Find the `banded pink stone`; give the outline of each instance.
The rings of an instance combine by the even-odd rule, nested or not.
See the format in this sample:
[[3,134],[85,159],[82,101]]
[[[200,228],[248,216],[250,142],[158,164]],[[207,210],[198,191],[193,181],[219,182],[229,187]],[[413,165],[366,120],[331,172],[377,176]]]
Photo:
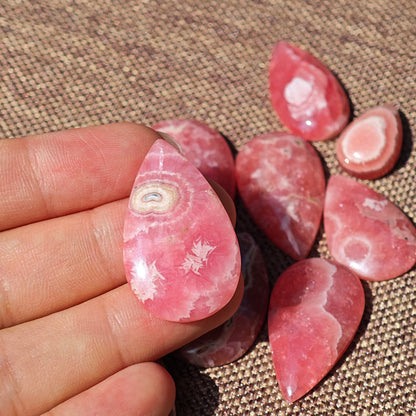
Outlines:
[[284,41],[275,43],[269,68],[269,80],[271,99],[274,108],[283,124],[293,133],[302,137],[307,140],[325,140],[335,137],[346,125],[349,119],[350,111],[348,99],[344,90],[335,76],[328,68],[310,53]]
[[298,260],[306,257],[312,248],[320,223],[322,214],[325,190],[325,181],[322,165],[318,155],[310,143],[296,136],[281,132],[274,132],[264,134],[254,138],[244,146],[238,154],[236,160],[236,171],[237,185],[241,196],[250,214],[255,221],[278,247],[293,258]]
[[331,369],[343,354],[353,339],[363,315],[365,300],[363,288],[359,278],[349,269],[332,261],[318,258],[309,258],[294,264],[281,274],[274,287],[271,295],[268,318],[269,339],[277,380],[285,401],[293,402],[300,398],[313,388]]
[[195,365],[206,368],[223,365],[234,361],[244,355],[253,343],[260,331],[267,312],[269,292],[268,278],[265,264],[260,249],[251,235],[247,233],[239,233],[238,238],[240,246],[242,265],[242,271],[245,285],[243,298],[239,308],[232,318],[219,327],[211,331],[180,349],[178,353],[182,358]]
[[124,258],[126,275],[133,291],[146,309],[156,316],[165,320],[187,322],[202,319],[215,313],[229,302],[236,289],[240,273],[240,256],[237,239],[231,222],[218,197],[198,170],[174,148],[163,140],[157,140],[147,154],[136,177],[130,199],[124,227]]
[[372,108],[361,115],[348,125],[339,138],[337,144],[336,152],[338,160],[342,168],[351,175],[359,178],[368,179],[375,179],[381,177],[391,171],[396,163],[400,155],[402,144],[402,125],[398,110],[392,105],[386,104]]
[[374,281],[387,280],[401,275],[411,269],[416,261],[416,231],[414,226],[402,211],[383,196],[365,185],[351,178],[339,175],[334,175],[329,179],[324,208],[324,225],[329,249],[334,259],[352,269],[363,279]]
[[235,196],[236,188],[234,168],[234,159],[231,150],[223,136],[220,133],[204,123],[193,119],[170,119],[161,121],[153,126],[154,129],[168,134],[174,138],[179,143],[186,158],[196,166],[206,178],[213,180],[222,186],[233,199]]

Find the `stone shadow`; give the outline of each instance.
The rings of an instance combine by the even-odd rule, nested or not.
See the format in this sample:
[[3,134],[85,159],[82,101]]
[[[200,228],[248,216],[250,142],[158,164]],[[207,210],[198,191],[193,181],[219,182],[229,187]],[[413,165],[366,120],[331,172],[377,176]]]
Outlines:
[[233,142],[226,136],[222,133],[220,132],[221,135],[227,144],[230,149],[234,160],[235,160],[236,156],[238,152]]
[[413,145],[413,137],[408,118],[405,115],[400,109],[399,114],[402,125],[403,131],[403,138],[402,149],[398,160],[394,168],[394,171],[401,168],[405,166],[411,154]]

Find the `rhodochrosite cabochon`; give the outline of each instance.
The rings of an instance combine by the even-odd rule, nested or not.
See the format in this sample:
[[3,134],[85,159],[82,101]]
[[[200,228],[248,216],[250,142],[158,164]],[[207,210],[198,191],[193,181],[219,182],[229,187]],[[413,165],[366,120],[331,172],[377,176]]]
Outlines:
[[342,133],[337,142],[336,154],[340,164],[345,171],[354,176],[365,179],[375,179],[380,177],[392,170],[400,155],[402,144],[403,129],[398,110],[392,105],[387,104],[375,107],[369,110],[357,118],[351,123],[347,127]]
[[207,178],[213,180],[222,186],[233,199],[235,197],[236,187],[234,171],[234,160],[231,150],[223,136],[217,131],[206,124],[196,120],[190,119],[170,119],[161,121],[152,127],[156,130],[161,131],[170,135],[178,142],[182,149],[184,156],[199,169],[200,172]]
[[325,180],[322,165],[318,155],[310,143],[301,138],[288,133],[280,132],[270,132],[254,138],[244,146],[237,156],[236,161],[236,175],[238,188],[242,198],[250,214],[255,221],[278,247],[293,258],[299,260],[307,256],[313,244],[321,221],[325,190]]
[[246,353],[255,340],[260,331],[267,312],[269,293],[268,277],[265,264],[260,249],[249,233],[239,233],[238,238],[240,246],[242,265],[242,273],[244,277],[244,295],[241,303],[236,313],[222,325],[202,336],[179,350],[179,355],[194,365],[206,367],[220,366],[236,360]]
[[273,289],[270,301],[268,319],[269,338],[277,379],[284,398],[290,402],[297,400],[314,387],[330,370],[343,354],[352,340],[357,330],[363,314],[365,302],[364,290],[358,277],[349,268],[331,261],[318,258],[309,258],[293,264],[280,275]]
[[291,131],[307,140],[323,140],[333,138],[344,128],[348,121],[350,113],[349,103],[345,92],[339,82],[329,69],[310,53],[284,41],[276,42],[273,50],[269,70],[270,91],[272,104],[283,124]]
[[324,226],[326,233],[329,250],[336,261],[340,262],[353,270],[363,279],[375,281],[379,281],[397,277],[411,269],[416,261],[416,230],[414,226],[402,211],[383,196],[365,185],[353,179],[340,175],[332,175],[329,180],[325,199],[324,212]]
[[201,173],[174,148],[163,140],[157,140],[147,154],[136,177],[130,199],[124,227],[124,261],[127,278],[135,294],[147,310],[156,316],[166,320],[187,322],[202,319],[215,313],[229,302],[235,292],[239,280],[241,264],[238,243],[232,224],[218,197]]

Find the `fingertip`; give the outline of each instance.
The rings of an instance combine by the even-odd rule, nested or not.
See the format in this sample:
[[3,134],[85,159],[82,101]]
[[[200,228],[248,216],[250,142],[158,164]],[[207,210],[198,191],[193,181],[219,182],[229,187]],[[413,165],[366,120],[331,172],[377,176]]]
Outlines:
[[150,148],[157,139],[160,139],[160,135],[156,131],[149,127],[145,125],[140,123],[128,122],[121,122],[117,123],[113,123],[103,126],[105,128],[123,137],[131,138],[136,139],[140,144],[143,151],[144,156]]
[[[130,367],[125,370],[128,376],[134,381],[131,385],[130,389],[132,396],[136,396],[136,403],[134,406],[135,410],[140,409],[140,413],[132,413],[132,415],[140,414],[165,415],[169,415],[174,407],[176,394],[176,387],[173,379],[169,372],[160,364],[153,362],[144,362]],[[140,394],[136,393],[140,390]]]
[[127,367],[87,390],[67,400],[43,416],[68,416],[78,414],[85,416],[91,416],[99,414],[110,414],[114,416],[126,416],[147,415],[168,416],[174,407],[176,391],[173,379],[165,368],[154,362],[144,362]]

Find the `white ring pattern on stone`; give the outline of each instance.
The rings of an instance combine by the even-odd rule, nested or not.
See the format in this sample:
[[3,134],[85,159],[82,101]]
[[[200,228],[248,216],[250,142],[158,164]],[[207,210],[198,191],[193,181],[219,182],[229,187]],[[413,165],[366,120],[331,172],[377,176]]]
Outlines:
[[146,183],[135,190],[131,199],[131,206],[136,212],[144,214],[149,213],[165,213],[171,210],[176,204],[179,198],[178,194],[178,190],[174,188],[171,184],[160,182],[152,182],[150,183]]

